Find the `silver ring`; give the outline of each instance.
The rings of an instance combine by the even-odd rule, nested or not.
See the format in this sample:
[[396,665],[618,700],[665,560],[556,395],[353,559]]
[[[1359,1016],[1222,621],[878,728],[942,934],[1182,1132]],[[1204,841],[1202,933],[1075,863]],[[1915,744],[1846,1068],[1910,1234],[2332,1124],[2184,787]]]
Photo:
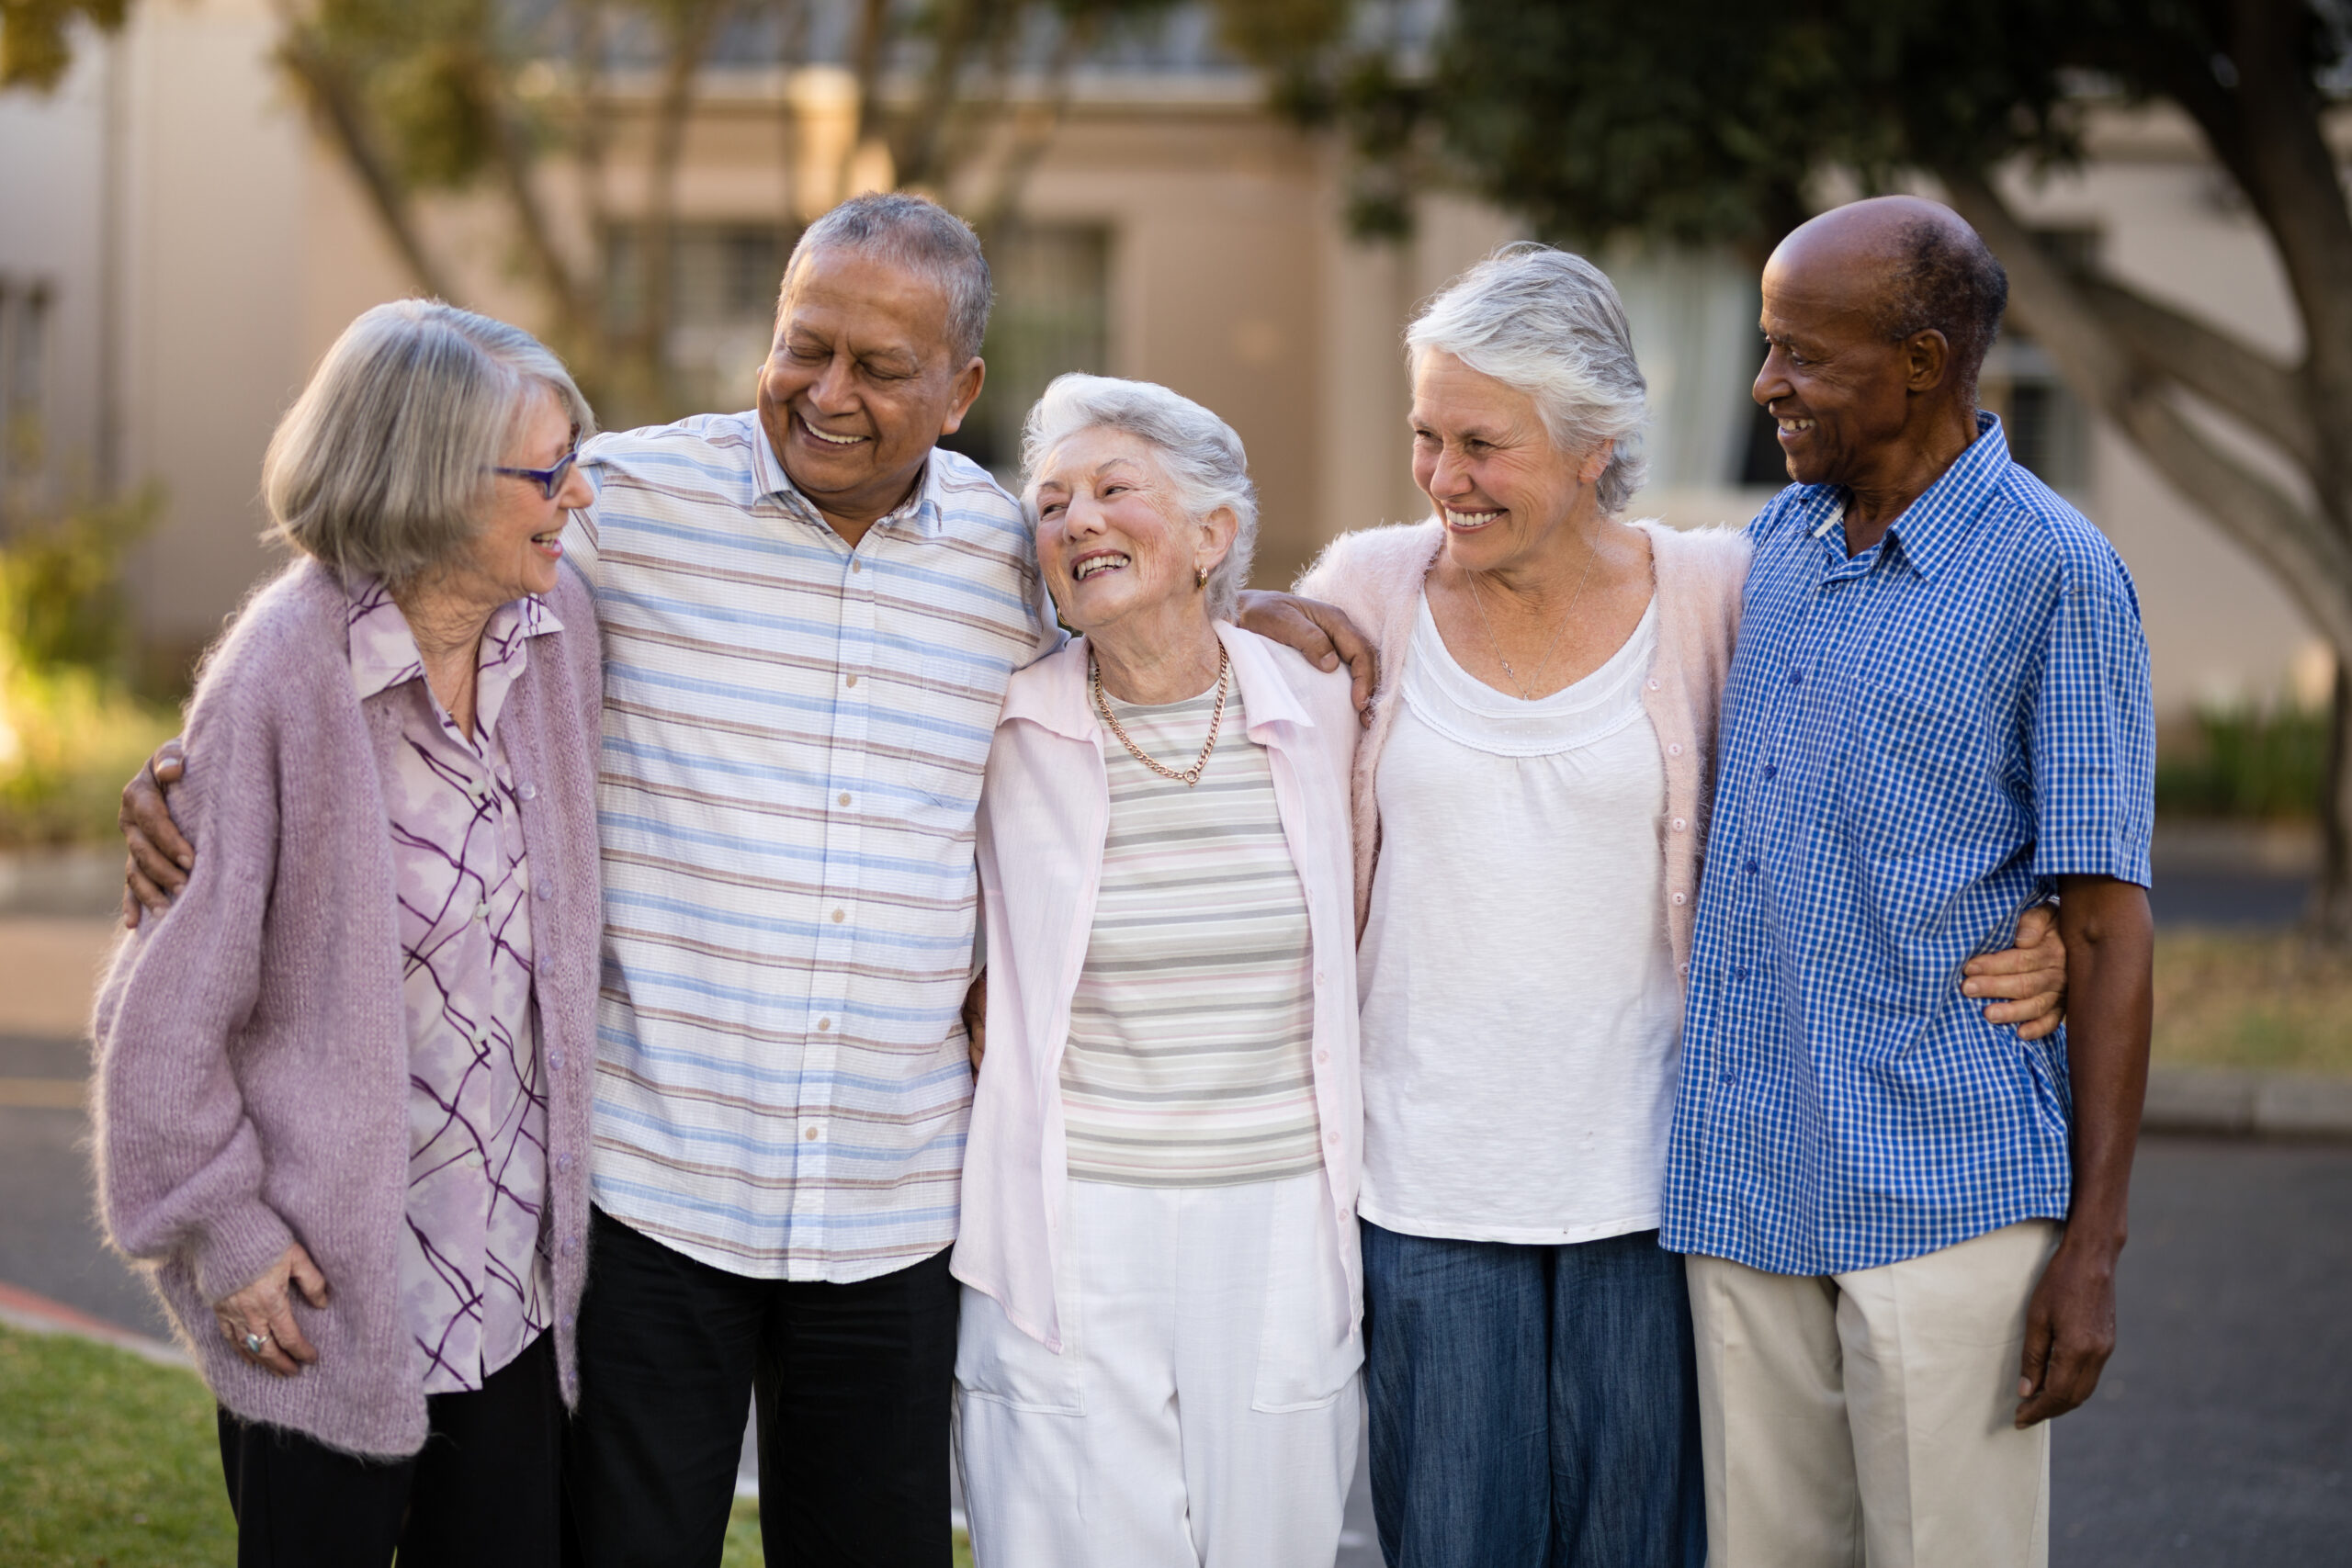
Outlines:
[[270,1341],[270,1336],[266,1332],[258,1333],[249,1331],[243,1336],[243,1345],[247,1353],[257,1356],[261,1354],[266,1347]]

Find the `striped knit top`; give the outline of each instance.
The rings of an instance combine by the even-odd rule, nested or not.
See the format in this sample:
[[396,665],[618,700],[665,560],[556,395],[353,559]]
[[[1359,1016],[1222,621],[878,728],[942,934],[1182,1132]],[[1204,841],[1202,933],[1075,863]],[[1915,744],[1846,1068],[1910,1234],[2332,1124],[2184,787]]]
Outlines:
[[[1249,739],[1238,685],[1228,700],[1216,750],[1196,786],[1159,776],[1106,736],[1109,817],[1099,896],[1072,1007],[1061,1084],[1070,1178],[1135,1186],[1236,1185],[1314,1172],[1321,1166],[1310,1060],[1314,993],[1307,910],[1279,816],[1266,750]],[[1206,739],[1216,690],[1188,700],[1148,707],[1105,699],[1135,744],[1173,768],[1188,768]]]

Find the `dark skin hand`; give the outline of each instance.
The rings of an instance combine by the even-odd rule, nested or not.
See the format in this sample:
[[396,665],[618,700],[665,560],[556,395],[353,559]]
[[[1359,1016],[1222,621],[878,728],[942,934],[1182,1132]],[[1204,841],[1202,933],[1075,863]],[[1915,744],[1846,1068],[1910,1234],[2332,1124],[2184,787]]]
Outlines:
[[2071,1411],[2090,1398],[2116,1341],[2115,1265],[2126,1240],[2128,1187],[2147,1080],[2152,1004],[2153,924],[2144,889],[2110,877],[2061,877],[2060,930],[2065,942],[2072,1011],[2067,1043],[2074,1109],[2072,1137],[2073,1196],[2063,1238],[2030,1300],[2015,1423],[2020,1429]]
[[1281,592],[1246,591],[1240,594],[1237,624],[1252,632],[1297,649],[1320,670],[1334,671],[1344,663],[1351,671],[1353,698],[1362,724],[1368,728],[1373,720],[1372,699],[1377,682],[1377,651],[1347,615],[1337,607]]

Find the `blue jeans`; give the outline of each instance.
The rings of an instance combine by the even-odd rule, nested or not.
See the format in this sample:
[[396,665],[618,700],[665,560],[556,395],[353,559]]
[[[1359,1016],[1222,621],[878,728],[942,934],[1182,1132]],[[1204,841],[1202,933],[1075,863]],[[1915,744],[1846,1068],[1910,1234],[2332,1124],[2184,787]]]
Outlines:
[[1362,1224],[1373,1502],[1388,1568],[1702,1568],[1705,1558],[1704,1499],[1692,1339],[1682,1258],[1659,1248],[1655,1230],[1575,1245],[1532,1246],[1426,1238]]

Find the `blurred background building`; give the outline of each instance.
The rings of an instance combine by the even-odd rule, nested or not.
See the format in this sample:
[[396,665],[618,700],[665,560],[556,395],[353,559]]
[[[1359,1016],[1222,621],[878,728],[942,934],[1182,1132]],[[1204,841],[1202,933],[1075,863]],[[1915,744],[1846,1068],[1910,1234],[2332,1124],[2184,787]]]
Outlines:
[[[128,570],[138,628],[153,664],[181,669],[269,564],[255,483],[267,433],[325,346],[357,310],[421,286],[349,144],[285,63],[285,11],[265,0],[144,0],[118,36],[85,35],[54,92],[0,95],[0,476],[15,494],[124,493],[158,482],[164,511]],[[966,149],[926,182],[987,232],[999,291],[986,394],[956,446],[1011,479],[1025,407],[1054,373],[1080,368],[1164,382],[1224,413],[1246,439],[1264,500],[1260,582],[1281,584],[1345,529],[1421,514],[1408,471],[1399,330],[1419,299],[1520,227],[1505,213],[1456,196],[1426,197],[1409,239],[1363,242],[1345,223],[1344,150],[1270,109],[1265,81],[1223,49],[1207,6],[1177,5],[1058,61],[1014,62],[992,113],[933,125]],[[537,328],[577,355],[585,307],[609,346],[654,336],[635,373],[621,348],[588,378],[608,417],[644,419],[749,405],[783,259],[800,226],[845,192],[898,177],[862,104],[853,4],[813,3],[727,22],[682,90],[654,48],[607,74],[593,102],[598,169],[543,159],[524,175],[539,228],[519,234],[494,180],[412,200],[414,242],[454,299]],[[1984,378],[2017,455],[2108,531],[2138,579],[2166,713],[2220,698],[2323,697],[2333,665],[2287,599],[2069,392],[2031,339],[2011,331]],[[2018,170],[2007,193],[2049,244],[2288,354],[2297,328],[2271,248],[2187,121],[2166,111],[2113,111],[2094,119],[2083,167],[2039,181]],[[1780,483],[1777,451],[1747,391],[1758,357],[1754,268],[1725,254],[1625,251],[1602,257],[1626,297],[1655,399],[1652,484],[1634,507],[1686,526],[1743,522]],[[902,110],[937,86],[883,65],[863,75]],[[567,331],[548,304],[553,265],[594,296]],[[562,99],[561,60],[535,85],[550,104]]]

